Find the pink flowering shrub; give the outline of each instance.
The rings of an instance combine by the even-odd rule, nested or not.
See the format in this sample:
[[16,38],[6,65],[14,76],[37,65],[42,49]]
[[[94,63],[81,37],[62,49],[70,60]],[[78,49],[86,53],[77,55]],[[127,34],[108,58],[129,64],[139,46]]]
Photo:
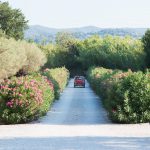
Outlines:
[[87,73],[87,75],[88,81],[89,81],[91,86],[96,93],[97,94],[99,95],[100,93],[100,88],[99,88],[102,81],[103,76],[104,78],[104,73],[106,75],[107,74],[111,74],[112,72],[112,70],[103,68],[101,67],[93,67],[89,68],[89,69]]
[[28,122],[32,120],[36,119],[47,112],[54,98],[54,93],[53,84],[45,77],[43,77],[39,74],[35,74],[31,75],[17,78],[15,77],[11,79],[4,80],[0,85],[0,120],[5,123],[7,124],[22,123]]
[[131,70],[126,72],[124,72],[120,70],[116,70],[108,69],[101,67],[92,67],[88,70],[87,75],[88,79],[92,87],[96,93],[97,94],[104,98],[104,100],[106,96],[107,97],[109,90],[111,90],[113,84],[124,78],[129,75],[129,74],[133,72]]
[[109,116],[113,122],[128,123],[140,123],[149,122],[150,120],[150,108],[149,110],[150,104],[150,81],[149,70],[145,73],[141,72],[133,72],[129,70],[125,72],[118,70],[112,70],[99,67],[94,67],[89,69],[87,76],[88,76],[88,80],[90,83],[95,92],[100,96],[101,96],[104,107],[107,109]]

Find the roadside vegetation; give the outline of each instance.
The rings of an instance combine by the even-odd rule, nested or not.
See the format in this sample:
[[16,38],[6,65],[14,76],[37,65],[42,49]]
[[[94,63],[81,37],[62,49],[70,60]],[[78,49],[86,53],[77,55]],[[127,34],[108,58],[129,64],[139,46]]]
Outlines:
[[[0,7],[1,17],[6,19],[0,19],[0,28],[1,26],[0,35],[0,122],[6,124],[26,123],[37,119],[42,116],[46,114],[55,99],[57,99],[67,84],[69,77],[69,71],[65,67],[59,68],[49,69],[45,69],[44,65],[47,61],[47,58],[44,52],[40,49],[36,43],[30,42],[23,40],[23,36],[24,30],[27,26],[27,22],[24,17],[20,10],[15,9],[11,9],[7,2],[0,2]],[[20,23],[18,26],[18,21]]]
[[46,62],[47,59],[43,51],[35,44],[20,40],[18,41],[12,38],[0,37],[0,71],[1,69],[0,76],[0,122],[8,124],[23,123],[31,121],[37,119],[43,115],[45,115],[54,100],[54,99],[58,99],[60,92],[62,92],[66,85],[69,78],[69,71],[63,67],[64,68],[46,69],[42,68]]
[[41,116],[47,112],[54,99],[54,91],[52,82],[43,77],[39,74],[33,74],[35,75],[30,75],[19,77],[13,77],[10,79],[8,79],[1,83],[1,87],[0,94],[1,98],[0,111],[0,119],[3,123],[10,124],[19,123],[23,123],[31,121]]
[[72,34],[64,32],[57,34],[56,39],[54,43],[42,44],[40,45],[35,43],[31,40],[27,41],[23,40],[24,31],[27,27],[27,21],[21,11],[17,9],[12,9],[7,2],[0,2],[0,52],[0,121],[7,124],[22,123],[28,122],[38,118],[46,113],[54,100],[59,98],[60,94],[63,90],[68,82],[69,76],[80,75],[86,75],[94,91],[101,96],[105,107],[108,110],[110,118],[115,122],[128,123],[133,123],[150,122],[150,73],[148,70],[150,66],[149,56],[150,58],[150,29],[146,32],[142,39],[136,39],[129,37],[109,36],[102,37],[95,35],[83,40],[76,39]]
[[105,107],[109,114],[109,117],[113,120],[111,121],[122,123],[138,123],[149,122],[150,120],[150,74],[149,70],[144,73],[140,71],[138,72],[126,71],[107,69],[100,67],[93,67],[88,70],[87,77],[93,89],[98,95],[102,97],[102,101]]

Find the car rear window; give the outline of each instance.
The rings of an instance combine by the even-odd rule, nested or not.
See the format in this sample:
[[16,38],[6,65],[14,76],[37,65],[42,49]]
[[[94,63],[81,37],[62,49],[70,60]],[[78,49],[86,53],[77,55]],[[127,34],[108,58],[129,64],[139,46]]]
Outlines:
[[84,80],[84,78],[82,77],[75,77],[76,80]]

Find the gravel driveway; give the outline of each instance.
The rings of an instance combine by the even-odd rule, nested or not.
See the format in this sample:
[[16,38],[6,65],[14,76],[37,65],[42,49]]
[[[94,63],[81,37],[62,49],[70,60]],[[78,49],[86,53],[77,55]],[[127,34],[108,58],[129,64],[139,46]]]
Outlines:
[[73,80],[70,80],[69,84],[65,90],[61,95],[60,100],[56,101],[51,109],[46,116],[42,118],[35,122],[29,124],[15,125],[0,125],[0,150],[150,150],[150,124],[129,124],[131,125],[123,124],[113,124],[107,117],[107,113],[102,107],[102,105],[98,97],[92,91],[87,83],[85,88],[73,88]]

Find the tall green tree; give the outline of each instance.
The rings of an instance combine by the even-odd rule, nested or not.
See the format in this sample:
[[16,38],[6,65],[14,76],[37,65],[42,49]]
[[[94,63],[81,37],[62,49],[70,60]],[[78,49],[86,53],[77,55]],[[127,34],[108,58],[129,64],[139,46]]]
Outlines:
[[25,18],[25,17],[21,11],[22,10],[17,9],[13,9],[10,7],[8,2],[1,2],[0,0],[0,29],[2,29],[5,33],[7,35],[10,37],[12,37],[16,39],[16,40],[21,39],[25,38],[24,37],[24,31],[27,27],[27,25],[28,21]]
[[61,32],[56,35],[56,44],[58,57],[57,57],[59,65],[60,63],[62,67],[63,66],[66,66],[66,68],[70,69],[74,68],[78,65],[77,58],[79,54],[79,52],[77,48],[77,45],[79,41],[71,34],[66,32]]
[[150,29],[148,30],[147,30],[145,34],[142,39],[142,40],[144,44],[144,49],[146,53],[146,62],[148,69],[150,66]]
[[83,64],[83,68],[86,69],[87,69],[92,66],[100,66],[113,69],[128,69],[137,70],[145,68],[145,53],[143,48],[143,44],[140,40],[134,39],[130,37],[124,37],[124,38],[116,36],[111,36],[109,35],[102,38],[98,36],[93,36],[81,41],[78,46],[79,52],[79,61]]

